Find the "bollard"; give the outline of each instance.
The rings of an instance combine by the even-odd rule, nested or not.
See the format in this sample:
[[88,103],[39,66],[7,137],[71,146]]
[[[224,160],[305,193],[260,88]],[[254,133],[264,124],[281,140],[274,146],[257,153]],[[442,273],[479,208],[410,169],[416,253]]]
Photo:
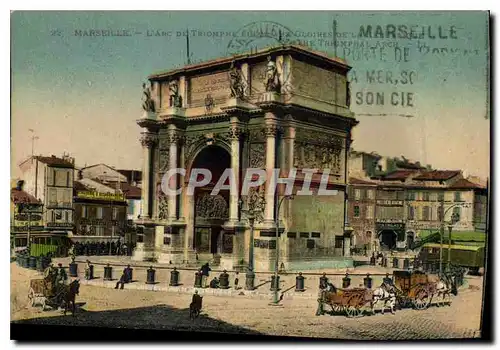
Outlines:
[[219,280],[219,288],[222,289],[228,289],[229,287],[229,275],[228,275],[226,270],[223,270],[223,273],[220,275]]
[[32,256],[30,256],[29,259],[29,268],[35,270],[36,270],[36,265],[37,261],[36,257]]
[[410,265],[410,260],[407,258],[406,257],[403,261],[403,268],[405,269],[409,269]]
[[369,273],[367,273],[365,278],[364,279],[364,286],[369,289],[373,288],[372,287],[372,278],[371,278]]
[[280,290],[279,285],[280,280],[280,276],[278,274],[277,276],[273,275],[272,275],[271,279],[271,283],[270,290],[273,291]]
[[174,268],[171,272],[170,282],[169,285],[172,286],[178,286],[179,282],[179,273],[176,269],[175,266]]
[[327,276],[326,278],[326,273],[322,273],[324,274],[320,277],[319,282],[319,286],[320,290],[321,288],[325,288],[327,284],[328,280]]
[[69,264],[69,276],[72,277],[76,277],[78,276],[77,271],[77,267],[78,267],[77,263],[72,262],[72,263]]
[[104,280],[111,281],[112,279],[112,268],[109,263],[104,267]]
[[397,257],[394,257],[393,260],[393,268],[398,268],[399,266],[399,261]]
[[253,290],[255,289],[254,285],[255,275],[253,271],[254,270],[249,269],[246,273],[246,278],[245,283],[246,281],[245,288],[247,290]]
[[201,288],[201,286],[202,276],[200,272],[196,272],[195,275],[194,287],[197,288]]
[[342,288],[349,288],[351,280],[351,279],[348,274],[349,273],[346,273],[344,278],[342,280]]
[[155,271],[151,265],[150,267],[147,271],[147,279],[146,284],[155,284]]
[[305,291],[304,284],[304,279],[306,279],[302,276],[302,272],[299,272],[298,276],[296,278],[296,284],[295,291],[298,292],[303,292]]
[[43,272],[44,271],[43,266],[43,259],[42,261],[43,257],[41,256],[39,256],[36,261],[36,270],[40,272]]
[[383,283],[391,285],[392,283],[392,278],[389,277],[389,273],[386,273],[386,277],[384,277],[383,282]]

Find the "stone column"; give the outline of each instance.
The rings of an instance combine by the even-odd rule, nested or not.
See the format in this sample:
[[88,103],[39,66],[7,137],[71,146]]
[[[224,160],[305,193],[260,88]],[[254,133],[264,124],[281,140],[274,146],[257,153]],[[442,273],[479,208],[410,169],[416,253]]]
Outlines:
[[152,149],[156,141],[156,137],[153,133],[143,132],[140,140],[143,147],[144,160],[143,165],[142,187],[141,204],[141,219],[147,219],[151,217],[150,209],[151,183],[152,154]]
[[265,204],[264,223],[270,224],[274,223],[274,217],[275,195],[274,191],[269,192],[268,190],[269,186],[274,185],[270,181],[276,162],[276,137],[278,132],[278,128],[276,124],[267,124],[265,128],[266,140],[266,168],[267,178],[266,185]]
[[232,123],[229,130],[229,134],[231,141],[231,167],[234,174],[234,187],[236,191],[231,191],[230,195],[229,216],[229,221],[232,223],[236,223],[238,220],[239,209],[238,204],[240,188],[240,151],[241,147],[240,142],[243,132],[243,129],[236,123]]
[[[180,138],[180,134],[178,130],[171,128],[168,133],[169,145],[169,169],[173,169],[178,168],[178,142]],[[177,220],[177,195],[169,194],[168,198],[169,218],[171,220]],[[169,180],[169,185],[170,189],[175,190],[177,187],[177,175],[172,175]]]

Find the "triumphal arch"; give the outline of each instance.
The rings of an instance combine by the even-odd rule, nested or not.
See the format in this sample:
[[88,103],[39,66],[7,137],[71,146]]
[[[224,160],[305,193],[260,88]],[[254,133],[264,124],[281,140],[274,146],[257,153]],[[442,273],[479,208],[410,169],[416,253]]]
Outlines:
[[[134,259],[141,260],[153,259],[162,263],[187,264],[208,261],[228,269],[247,266],[251,259],[256,271],[273,269],[278,243],[280,265],[288,269],[312,267],[342,259],[349,251],[349,234],[344,231],[345,215],[346,163],[351,140],[351,130],[357,123],[349,109],[350,92],[346,77],[350,68],[344,61],[301,47],[292,45],[267,48],[260,51],[213,60],[148,76],[150,86],[144,85],[143,116],[137,122],[142,129],[141,138],[144,154],[141,215],[137,222],[143,229],[144,234],[134,253]],[[297,175],[292,184],[295,192],[309,182],[312,195],[298,195],[282,201],[281,186],[274,194],[266,190],[267,182],[243,196],[240,190],[247,168],[262,169],[269,173],[276,168],[286,174],[296,168]],[[212,180],[189,196],[186,189],[193,168],[209,169],[213,176]],[[233,169],[237,191],[223,189],[213,196],[212,190],[221,174],[228,168]],[[180,193],[166,195],[161,185],[166,173],[174,168],[183,168],[187,172],[168,178],[169,187],[181,189]],[[331,195],[317,195],[321,177],[325,176]],[[276,208],[280,201],[282,205],[278,214]]]

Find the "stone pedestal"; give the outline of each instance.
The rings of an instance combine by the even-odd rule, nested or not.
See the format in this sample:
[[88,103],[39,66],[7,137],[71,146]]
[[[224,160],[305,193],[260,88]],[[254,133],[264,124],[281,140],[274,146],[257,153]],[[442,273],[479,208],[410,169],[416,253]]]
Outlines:
[[146,245],[145,243],[137,243],[137,245],[134,249],[131,260],[136,261],[145,261],[153,259],[154,255],[155,255],[155,251],[154,247]]

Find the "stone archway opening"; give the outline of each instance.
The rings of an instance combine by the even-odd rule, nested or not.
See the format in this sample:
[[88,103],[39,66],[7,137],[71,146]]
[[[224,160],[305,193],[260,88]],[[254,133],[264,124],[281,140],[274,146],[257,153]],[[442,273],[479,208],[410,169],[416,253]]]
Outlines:
[[385,230],[380,231],[378,235],[379,237],[380,246],[382,250],[391,250],[396,249],[397,235],[397,233],[393,230],[389,229],[385,229]]
[[219,180],[224,171],[231,166],[231,157],[228,151],[221,147],[216,145],[211,145],[202,149],[195,158],[190,169],[198,168],[208,170],[212,175],[210,183],[200,188],[196,188],[194,194],[194,233],[193,248],[200,254],[209,254],[216,255],[227,251],[224,246],[225,238],[225,234],[222,227],[229,217],[229,190],[220,190],[218,194],[212,195],[212,190]]

